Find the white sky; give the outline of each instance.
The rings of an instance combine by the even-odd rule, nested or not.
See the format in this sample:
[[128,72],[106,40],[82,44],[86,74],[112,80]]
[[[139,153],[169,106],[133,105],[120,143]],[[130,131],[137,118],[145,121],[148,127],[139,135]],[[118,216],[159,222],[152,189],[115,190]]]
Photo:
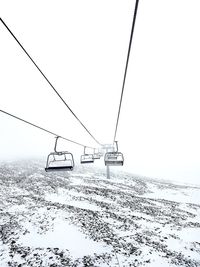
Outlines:
[[[129,65],[117,137],[119,141],[119,150],[124,153],[125,165],[121,170],[152,177],[159,177],[192,183],[199,183],[200,171],[200,135],[199,116],[200,112],[199,97],[200,80],[199,76],[200,58],[200,38],[199,34],[200,18],[200,0],[140,0]],[[126,0],[62,0],[56,1],[42,0],[0,0],[0,15],[79,118],[101,143],[111,143],[113,139],[132,20],[135,1]],[[87,145],[95,146],[90,137],[69,112],[1,23],[0,26],[0,108],[66,137]],[[0,114],[0,159],[37,155],[45,158],[53,149],[54,137],[2,114]],[[67,142],[62,142],[63,148],[72,151],[77,161],[82,152],[81,148]]]

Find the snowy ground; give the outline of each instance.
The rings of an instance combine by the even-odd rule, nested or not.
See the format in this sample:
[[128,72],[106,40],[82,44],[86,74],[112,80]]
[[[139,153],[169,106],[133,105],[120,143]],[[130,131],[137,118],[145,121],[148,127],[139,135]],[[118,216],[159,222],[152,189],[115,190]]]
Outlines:
[[111,180],[107,180],[102,171],[94,169],[83,167],[69,173],[45,173],[42,165],[38,162],[28,162],[0,163],[0,267],[45,266],[103,266],[146,266],[151,267],[200,266],[200,187],[184,185],[144,178],[135,177],[125,173],[112,174]]

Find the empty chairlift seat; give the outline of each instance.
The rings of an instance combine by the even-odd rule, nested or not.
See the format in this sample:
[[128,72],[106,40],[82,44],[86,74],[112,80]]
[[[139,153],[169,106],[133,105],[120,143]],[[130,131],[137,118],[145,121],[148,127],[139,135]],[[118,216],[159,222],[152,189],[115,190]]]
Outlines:
[[104,159],[106,167],[107,166],[123,166],[124,162],[124,157],[122,153],[120,152],[118,152],[118,142],[116,141],[114,141],[115,145],[115,151],[111,151],[106,153]]
[[54,152],[52,152],[48,155],[45,170],[46,172],[61,171],[72,171],[74,167],[74,159],[72,153],[71,153],[67,151],[60,151],[58,152],[56,148],[57,148],[57,143],[59,136],[57,136],[56,139],[55,143]]
[[85,154],[81,155],[80,162],[81,164],[94,163],[94,159],[93,154],[86,153],[86,147],[84,147],[84,153]]
[[101,157],[101,153],[99,151],[95,151],[98,149],[94,149],[94,151],[93,156],[94,160],[102,158]]
[[107,152],[105,155],[104,159],[106,167],[107,166],[123,166],[124,162],[124,158],[122,153],[120,152]]
[[74,161],[73,156],[71,153],[67,152],[53,152],[48,155],[45,171],[47,172],[56,171],[72,171],[74,167]]
[[101,157],[102,156],[98,153],[94,153],[93,155],[94,161],[96,159],[100,159]]
[[85,154],[81,156],[81,164],[88,163],[94,163],[94,159],[93,154]]

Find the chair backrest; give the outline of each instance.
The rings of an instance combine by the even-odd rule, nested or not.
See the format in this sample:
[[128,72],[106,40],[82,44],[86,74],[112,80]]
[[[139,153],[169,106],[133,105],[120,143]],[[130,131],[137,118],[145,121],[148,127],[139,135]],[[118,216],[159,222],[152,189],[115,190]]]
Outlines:
[[123,155],[121,152],[108,152],[105,154],[104,161],[106,166],[122,166],[124,164],[124,160]]
[[93,154],[85,154],[81,156],[81,161],[80,159],[81,164],[86,163],[94,163],[94,159]]
[[100,154],[98,153],[94,153],[93,156],[94,159],[100,159]]
[[45,171],[69,171],[73,170],[74,166],[74,161],[72,153],[65,151],[61,152],[53,152],[48,155],[46,165]]

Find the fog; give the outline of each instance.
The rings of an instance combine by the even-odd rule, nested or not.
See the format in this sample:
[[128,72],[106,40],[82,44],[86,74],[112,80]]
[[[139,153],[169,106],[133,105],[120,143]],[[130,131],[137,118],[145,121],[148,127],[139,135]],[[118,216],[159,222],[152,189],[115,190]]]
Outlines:
[[[154,177],[189,183],[200,183],[200,160],[199,91],[200,81],[199,77],[200,47],[199,27],[200,23],[199,11],[200,5],[199,0],[192,0],[189,5],[187,0],[142,0],[139,5],[134,35],[117,136],[119,147],[125,158],[124,166],[116,169],[143,176]],[[1,16],[75,113],[97,139],[103,144],[112,143],[117,115],[130,32],[135,1],[124,0],[82,1],[48,1],[2,0],[0,4]],[[2,24],[0,24],[0,108],[57,134],[92,147],[97,145],[66,108]],[[54,136],[16,120],[0,112],[0,161],[6,160],[37,157],[45,160],[48,154],[53,151],[55,140]],[[63,140],[59,140],[59,149],[71,151],[78,162],[83,148]],[[98,166],[104,166],[102,161]]]

